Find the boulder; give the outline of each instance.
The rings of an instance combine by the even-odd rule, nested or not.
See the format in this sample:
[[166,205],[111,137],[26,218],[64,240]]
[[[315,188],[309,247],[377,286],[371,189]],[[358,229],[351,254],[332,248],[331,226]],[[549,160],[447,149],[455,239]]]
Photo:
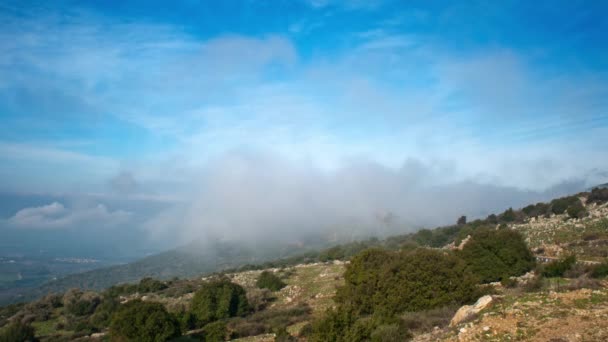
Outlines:
[[453,327],[461,323],[469,320],[475,317],[479,312],[488,307],[493,301],[493,297],[489,295],[485,295],[477,300],[476,304],[462,306],[456,313],[452,319],[450,323],[450,327]]

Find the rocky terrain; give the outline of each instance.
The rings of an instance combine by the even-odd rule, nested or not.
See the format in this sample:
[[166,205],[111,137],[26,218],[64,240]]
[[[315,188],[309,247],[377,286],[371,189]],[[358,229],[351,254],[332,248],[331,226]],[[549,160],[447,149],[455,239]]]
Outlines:
[[522,233],[530,247],[536,254],[551,257],[560,257],[568,253],[574,253],[580,261],[601,261],[608,257],[608,202],[601,205],[593,203],[586,206],[588,216],[581,218],[570,218],[566,213],[558,215],[553,214],[549,217],[528,218],[525,223],[513,224],[511,228]]
[[[511,341],[520,340],[543,341],[608,341],[608,280],[591,279],[586,268],[605,261],[608,254],[608,203],[585,205],[586,215],[581,218],[574,218],[567,213],[538,215],[506,224],[506,228],[520,232],[528,245],[541,263],[558,259],[573,254],[577,256],[578,270],[567,277],[538,278],[538,270],[506,281],[487,284],[487,294],[470,306],[444,308],[403,314],[402,318],[408,324],[414,341]],[[256,309],[250,320],[234,324],[247,324],[271,321],[286,315],[295,315],[286,324],[286,333],[299,340],[306,340],[302,333],[314,319],[319,318],[329,308],[335,306],[334,297],[337,287],[344,283],[343,275],[349,261],[333,260],[318,262],[331,253],[320,253],[316,262],[299,264],[283,264],[279,267],[260,267],[254,270],[223,272],[222,276],[243,287],[248,295],[261,296],[263,305]],[[63,308],[55,307],[49,311],[41,310],[44,300],[9,309],[0,315],[3,320],[10,320],[11,316],[25,311],[24,319],[32,315],[30,322],[38,338],[45,340],[93,340],[107,340],[107,329],[80,334],[72,328],[79,321],[67,314]],[[162,286],[157,289],[142,291],[138,289],[118,297],[122,304],[136,299],[161,303],[170,313],[188,312],[195,292],[216,274],[206,277],[165,281],[151,280]],[[265,270],[277,276],[286,284],[283,288],[274,292],[260,292],[255,282]],[[274,341],[276,334],[266,331],[234,341]],[[471,238],[465,236],[456,244],[454,239],[442,249],[461,250]],[[198,331],[190,331],[177,340],[190,341],[197,340],[188,336]],[[92,298],[100,296],[94,292],[84,292]],[[404,239],[405,243],[397,248],[404,248],[411,240]],[[354,249],[353,253],[362,248],[370,248],[363,245]],[[504,230],[505,222],[495,227]],[[255,304],[259,299],[250,299]],[[377,241],[371,247],[382,243]]]

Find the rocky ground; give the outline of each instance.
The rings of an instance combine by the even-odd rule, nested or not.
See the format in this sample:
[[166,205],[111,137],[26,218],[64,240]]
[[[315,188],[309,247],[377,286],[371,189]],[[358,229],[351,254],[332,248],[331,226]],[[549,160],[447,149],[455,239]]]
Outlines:
[[567,253],[575,253],[579,260],[600,261],[608,257],[608,204],[598,205],[594,203],[585,207],[590,215],[581,219],[570,219],[567,214],[555,215],[528,219],[525,223],[512,225],[511,228],[523,233],[530,247],[536,254],[552,257],[560,257]]
[[[454,341],[582,341],[608,341],[608,292],[606,288],[594,290],[587,289],[559,292],[552,291],[532,293],[521,295],[508,295],[496,297],[494,303],[480,313],[478,317],[470,322],[460,324],[450,329],[437,332],[433,335],[425,336],[427,340]],[[426,339],[419,337],[419,342]]]

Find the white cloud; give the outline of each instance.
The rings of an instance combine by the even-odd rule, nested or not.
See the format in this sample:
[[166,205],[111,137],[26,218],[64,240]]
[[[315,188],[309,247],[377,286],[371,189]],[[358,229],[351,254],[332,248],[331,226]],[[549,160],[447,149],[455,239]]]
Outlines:
[[20,210],[8,220],[9,224],[15,227],[33,229],[54,229],[75,228],[86,229],[88,225],[92,224],[98,227],[105,227],[123,223],[130,217],[131,213],[119,210],[113,211],[109,211],[104,204],[99,204],[89,207],[66,208],[62,203],[56,202],[47,205],[25,208]]

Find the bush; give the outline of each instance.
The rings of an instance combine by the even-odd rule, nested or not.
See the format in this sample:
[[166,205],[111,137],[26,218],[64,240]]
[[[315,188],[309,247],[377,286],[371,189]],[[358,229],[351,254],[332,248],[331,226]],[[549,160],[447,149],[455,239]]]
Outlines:
[[272,291],[278,291],[287,285],[278,277],[273,273],[267,271],[263,271],[259,276],[256,282],[256,286],[261,289],[268,289]]
[[258,335],[272,332],[277,329],[289,326],[297,323],[306,321],[310,319],[311,310],[309,306],[305,305],[299,305],[295,307],[286,309],[270,309],[258,312],[244,318],[231,319],[228,324],[228,330],[232,332],[233,337],[242,337]]
[[286,329],[285,327],[280,327],[275,330],[275,342],[293,342],[297,341],[297,339],[289,334]]
[[246,291],[239,285],[233,283],[226,279],[219,279],[204,284],[195,294],[192,301],[191,309],[192,313],[196,316],[200,324],[206,324],[214,321],[237,316],[242,316],[251,310],[246,297]]
[[568,214],[570,218],[582,218],[586,216],[587,216],[587,211],[580,200],[579,200],[567,207],[567,214]]
[[96,293],[91,291],[83,292],[78,289],[69,289],[64,295],[63,300],[63,304],[67,312],[76,316],[83,316],[91,314],[95,311],[96,307],[101,303],[101,297]]
[[565,212],[568,208],[570,206],[580,201],[577,196],[566,196],[568,197],[564,197],[553,200],[550,204],[551,206],[551,212],[555,214],[561,214]]
[[394,323],[390,324],[381,325],[375,328],[371,334],[371,342],[400,342],[408,340],[413,335],[407,330],[403,324]]
[[608,202],[608,187],[605,187],[601,188],[596,188],[592,189],[591,194],[590,192],[587,199],[587,203],[596,203],[601,204],[607,202]]
[[512,222],[516,221],[517,217],[514,210],[511,208],[509,208],[499,216],[499,221],[502,222]]
[[339,304],[358,314],[370,314],[374,313],[389,317],[395,314],[407,311],[416,311],[435,308],[454,303],[459,304],[475,299],[477,294],[474,277],[466,268],[465,263],[454,255],[440,251],[425,249],[418,249],[410,252],[400,252],[396,253],[379,250],[368,250],[353,258],[344,275],[345,285],[338,289],[336,300]]
[[406,328],[410,331],[429,331],[436,327],[444,327],[448,325],[456,312],[459,308],[459,306],[445,306],[439,308],[416,312],[408,312],[401,315],[401,320]]
[[553,261],[545,265],[541,268],[541,272],[543,276],[548,277],[560,277],[564,276],[565,272],[569,270],[574,266],[576,262],[576,258],[573,254],[562,259]]
[[252,310],[256,312],[264,310],[267,306],[274,298],[271,291],[267,289],[251,289],[247,291],[247,299],[250,306]]
[[467,264],[467,268],[477,276],[481,282],[486,283],[502,280],[503,278],[513,276],[519,276],[527,272],[533,268],[535,264],[535,260],[521,235],[513,230],[505,229],[498,230],[482,229],[475,231],[469,240],[458,254]]
[[203,338],[202,340],[206,342],[216,342],[225,341],[227,336],[226,323],[223,321],[218,321],[207,324],[203,328],[203,332],[202,336]]
[[112,317],[110,327],[110,334],[113,339],[132,341],[165,341],[181,334],[179,324],[174,316],[167,312],[163,305],[159,303],[150,302],[146,302],[139,300],[132,300],[123,305],[116,311]]
[[148,278],[145,278],[141,279],[137,287],[137,291],[141,293],[155,292],[163,290],[167,288],[167,286],[165,283],[155,279],[147,277]]
[[540,291],[543,287],[544,283],[544,279],[541,275],[537,275],[537,276],[527,281],[522,287],[522,288],[525,292],[535,292]]
[[15,342],[36,341],[34,328],[29,325],[21,323],[20,321],[17,321],[0,330],[0,342]]
[[309,341],[314,342],[350,342],[349,336],[348,332],[354,324],[358,317],[351,311],[340,308],[338,309],[330,309],[326,311],[323,317],[316,320],[312,323],[312,332]]
[[98,305],[94,313],[90,318],[90,324],[98,330],[105,328],[110,325],[111,319],[114,312],[120,307],[120,303],[115,299],[111,297],[107,297]]
[[608,276],[608,261],[604,261],[603,263],[599,264],[593,266],[591,272],[591,277],[596,278],[602,278]]

